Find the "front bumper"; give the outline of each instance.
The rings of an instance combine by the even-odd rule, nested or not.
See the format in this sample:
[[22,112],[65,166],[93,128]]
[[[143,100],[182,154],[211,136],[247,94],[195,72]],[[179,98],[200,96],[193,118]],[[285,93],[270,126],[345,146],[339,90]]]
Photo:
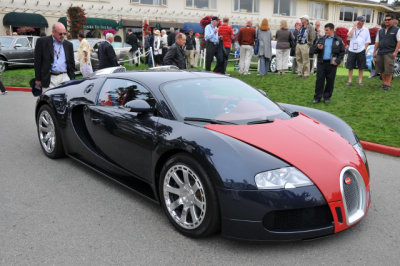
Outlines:
[[240,190],[218,189],[222,216],[221,223],[222,235],[230,238],[250,240],[270,240],[274,241],[279,240],[296,240],[316,238],[332,234],[347,229],[345,214],[342,201],[327,203],[322,194],[315,185],[287,190]]

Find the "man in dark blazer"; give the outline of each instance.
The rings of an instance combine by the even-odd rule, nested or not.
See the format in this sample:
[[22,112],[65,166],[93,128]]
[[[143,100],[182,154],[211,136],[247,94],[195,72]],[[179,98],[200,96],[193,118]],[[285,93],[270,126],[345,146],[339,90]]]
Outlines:
[[185,47],[186,39],[186,35],[182,33],[178,33],[176,36],[176,41],[169,49],[164,57],[163,61],[164,65],[174,65],[178,67],[180,69],[186,69],[187,67],[186,65],[185,52],[183,49],[184,45]]
[[324,103],[328,104],[332,95],[334,87],[334,83],[336,75],[337,67],[342,61],[344,57],[345,51],[344,43],[340,37],[334,34],[334,25],[331,23],[327,23],[325,26],[325,36],[321,37],[318,41],[316,45],[314,53],[318,54],[317,72],[317,76],[313,104],[320,102],[321,98],[324,97]]
[[102,42],[99,46],[98,51],[99,65],[99,69],[100,69],[119,66],[116,55],[114,49],[111,44],[114,40],[114,35],[111,33],[107,33],[106,36],[106,41]]
[[72,43],[64,39],[67,33],[65,27],[62,23],[56,22],[52,28],[52,35],[39,38],[36,43],[34,57],[35,81],[36,85],[40,86],[45,90],[51,88],[57,87],[63,82],[67,81],[74,78],[75,66],[73,47]]
[[133,47],[129,50],[129,54],[130,60],[129,65],[132,66],[132,62],[134,59],[136,66],[138,65],[136,56],[136,52],[138,49],[138,40],[136,36],[132,31],[133,30],[129,29],[127,31],[126,43],[127,43]]

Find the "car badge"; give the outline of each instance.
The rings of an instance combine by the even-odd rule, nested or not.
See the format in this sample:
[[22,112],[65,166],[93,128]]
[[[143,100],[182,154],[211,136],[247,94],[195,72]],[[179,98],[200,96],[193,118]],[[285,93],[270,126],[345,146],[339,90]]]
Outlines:
[[352,181],[350,177],[349,177],[345,179],[345,183],[347,184],[351,184]]

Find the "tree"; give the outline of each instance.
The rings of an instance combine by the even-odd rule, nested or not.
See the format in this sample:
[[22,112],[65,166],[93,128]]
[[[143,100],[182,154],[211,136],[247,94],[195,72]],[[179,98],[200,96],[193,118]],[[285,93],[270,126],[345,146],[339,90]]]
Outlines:
[[67,11],[67,18],[69,38],[77,38],[79,33],[83,30],[83,27],[86,23],[86,14],[82,8],[80,7],[69,7]]

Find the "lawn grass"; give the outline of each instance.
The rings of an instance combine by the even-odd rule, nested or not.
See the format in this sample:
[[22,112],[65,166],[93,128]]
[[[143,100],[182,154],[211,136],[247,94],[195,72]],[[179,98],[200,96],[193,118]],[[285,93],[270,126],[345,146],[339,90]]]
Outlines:
[[[364,72],[364,87],[358,87],[357,82],[358,72],[354,70],[353,86],[345,86],[348,78],[347,70],[343,68],[339,68],[337,73],[333,95],[330,104],[326,105],[322,102],[318,104],[312,104],[315,86],[315,82],[316,76],[314,75],[306,79],[298,79],[295,75],[288,72],[285,76],[280,76],[270,73],[265,76],[258,76],[255,69],[250,70],[252,74],[247,76],[239,75],[234,69],[233,64],[229,64],[227,72],[232,76],[242,80],[256,88],[266,91],[269,97],[274,101],[306,106],[326,111],[334,114],[346,121],[355,131],[361,140],[397,147],[400,147],[400,78],[396,78],[392,83],[392,88],[389,92],[377,88],[381,83],[379,78],[368,79],[369,72]],[[23,69],[9,70],[3,73],[2,80],[5,86],[18,86],[27,87],[30,79],[34,77],[34,70],[32,69]],[[144,64],[137,67],[130,67],[125,63],[126,70],[145,69]]]

